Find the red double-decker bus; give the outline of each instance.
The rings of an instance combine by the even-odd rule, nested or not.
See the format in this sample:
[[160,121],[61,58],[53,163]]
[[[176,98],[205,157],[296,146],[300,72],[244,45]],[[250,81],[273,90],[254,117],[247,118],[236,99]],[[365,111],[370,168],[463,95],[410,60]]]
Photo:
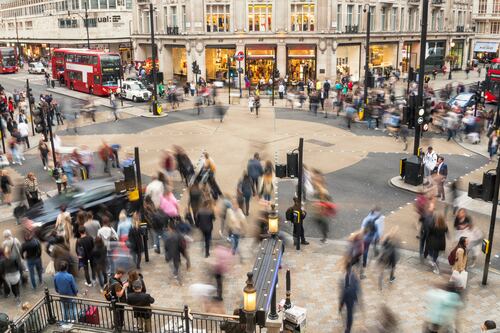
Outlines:
[[491,64],[488,70],[485,83],[485,100],[488,102],[497,102],[498,97],[500,92],[500,58],[496,58],[491,61]]
[[54,55],[52,59],[52,76],[65,83],[67,87],[73,90],[84,92],[100,96],[107,96],[112,92],[116,92],[120,75],[121,59],[118,53],[103,52],[98,50],[78,49],[54,49]]
[[0,73],[15,73],[18,71],[16,51],[13,47],[0,47]]

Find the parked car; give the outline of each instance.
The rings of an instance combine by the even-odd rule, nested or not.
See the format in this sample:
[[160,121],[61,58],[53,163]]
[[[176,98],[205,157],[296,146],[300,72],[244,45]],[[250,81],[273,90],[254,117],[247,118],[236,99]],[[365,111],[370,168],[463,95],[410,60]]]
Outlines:
[[146,101],[150,99],[152,95],[151,93],[145,86],[141,81],[135,81],[127,80],[122,83],[121,94],[122,98],[131,100],[135,102],[142,100],[142,101]]
[[80,182],[67,191],[45,200],[39,203],[27,210],[23,217],[27,218],[33,222],[33,227],[37,229],[37,234],[41,239],[45,240],[52,231],[59,212],[59,207],[64,204],[67,208],[66,210],[74,217],[79,208],[97,213],[101,205],[105,205],[108,210],[112,213],[114,217],[118,217],[120,210],[125,207],[131,210],[131,206],[126,192],[116,192],[113,178],[103,178],[101,179],[89,180]]
[[461,108],[462,112],[466,112],[464,111],[469,107],[473,106],[475,103],[475,93],[471,93],[467,92],[469,93],[461,93],[455,96],[448,100],[448,105],[452,107],[456,104]]
[[40,62],[32,62],[34,63],[29,63],[29,65],[28,72],[32,74],[41,74],[45,73],[46,69],[46,67]]

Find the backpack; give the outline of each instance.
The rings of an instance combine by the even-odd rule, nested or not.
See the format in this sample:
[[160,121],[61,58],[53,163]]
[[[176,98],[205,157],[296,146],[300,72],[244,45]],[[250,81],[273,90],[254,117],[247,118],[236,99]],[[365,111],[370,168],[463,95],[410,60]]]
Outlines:
[[456,255],[457,249],[458,251],[458,246],[456,246],[450,253],[448,257],[448,261],[451,266],[453,266],[457,260]]
[[377,233],[377,228],[376,221],[380,216],[380,215],[370,219],[365,226],[366,231],[367,229],[367,234],[370,235],[375,235],[376,231]]
[[116,279],[114,278],[110,278],[106,284],[104,286],[102,290],[102,293],[104,297],[107,301],[111,301],[113,297],[113,286],[117,283],[118,283]]

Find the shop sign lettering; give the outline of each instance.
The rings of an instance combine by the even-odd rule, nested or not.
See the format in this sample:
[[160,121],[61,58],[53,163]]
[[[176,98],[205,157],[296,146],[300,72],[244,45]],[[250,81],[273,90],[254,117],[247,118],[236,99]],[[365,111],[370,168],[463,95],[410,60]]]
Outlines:
[[114,15],[112,16],[98,17],[97,20],[97,22],[102,23],[117,23],[121,20],[121,16],[119,15]]

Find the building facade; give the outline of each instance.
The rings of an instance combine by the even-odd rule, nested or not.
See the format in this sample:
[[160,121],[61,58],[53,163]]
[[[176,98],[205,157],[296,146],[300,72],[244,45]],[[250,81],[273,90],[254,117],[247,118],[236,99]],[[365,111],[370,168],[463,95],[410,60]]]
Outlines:
[[473,56],[475,59],[484,60],[495,58],[499,56],[500,24],[500,0],[475,0],[473,7],[473,19],[475,31],[475,36],[473,48]]
[[[158,50],[159,66],[165,78],[194,80],[191,65],[195,60],[201,69],[201,76],[208,80],[227,79],[229,63],[232,74],[240,66],[253,83],[261,79],[269,80],[275,66],[281,77],[288,75],[291,80],[335,78],[349,73],[354,80],[364,77],[365,39],[367,27],[367,8],[372,12],[369,64],[372,69],[382,72],[397,68],[404,72],[408,70],[408,62],[416,69],[419,60],[421,4],[420,0],[384,0],[372,1],[336,0],[153,0],[155,39]],[[464,0],[430,0],[426,67],[441,67],[449,55],[456,55],[453,67],[463,68],[469,59],[472,34],[472,2]],[[144,60],[151,56],[149,1],[135,0],[133,6],[133,22],[132,29],[133,47],[136,60]],[[244,54],[244,60],[240,62],[233,60],[233,56],[238,53]]]
[[61,47],[87,47],[87,31],[85,23],[85,7],[87,7],[89,40],[92,48],[97,48],[114,52],[120,52],[123,60],[132,60],[133,56],[131,46],[132,0],[5,0],[0,3],[0,44],[11,46],[20,45],[20,54],[29,58],[48,57],[52,48]]

